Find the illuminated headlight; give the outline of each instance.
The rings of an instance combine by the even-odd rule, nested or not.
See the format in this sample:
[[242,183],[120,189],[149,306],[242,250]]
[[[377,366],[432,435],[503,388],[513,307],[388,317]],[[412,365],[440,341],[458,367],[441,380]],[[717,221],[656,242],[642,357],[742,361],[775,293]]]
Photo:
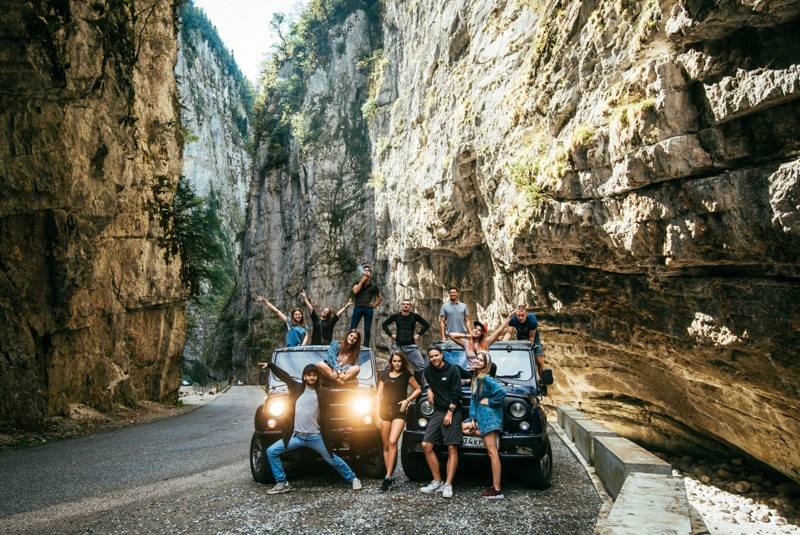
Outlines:
[[270,415],[277,417],[281,416],[284,412],[286,407],[284,400],[275,400],[268,405],[268,411]]
[[268,428],[272,429],[276,428],[277,424],[277,422],[274,418],[270,418],[267,422],[267,424]]
[[428,420],[425,418],[419,418],[417,424],[418,422],[419,427],[424,428],[427,426]]
[[372,402],[367,398],[362,397],[356,398],[353,402],[353,408],[356,414],[360,414],[361,415],[366,414],[371,411],[372,407]]
[[526,407],[522,402],[516,401],[509,405],[508,410],[509,414],[514,418],[520,419],[524,417],[527,411]]
[[424,415],[430,417],[433,413],[434,409],[433,404],[426,400],[423,400],[419,405],[419,412]]
[[373,420],[372,418],[373,417],[368,415],[364,417],[364,424],[369,425],[371,424]]
[[527,421],[522,421],[519,426],[521,431],[528,431],[530,428],[530,423]]

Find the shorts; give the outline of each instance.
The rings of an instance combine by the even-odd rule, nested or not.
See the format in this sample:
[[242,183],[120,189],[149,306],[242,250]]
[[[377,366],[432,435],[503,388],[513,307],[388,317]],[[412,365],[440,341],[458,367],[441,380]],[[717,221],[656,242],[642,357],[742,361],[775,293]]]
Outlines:
[[461,446],[463,442],[463,436],[461,427],[462,419],[462,415],[459,407],[453,414],[452,422],[449,427],[442,424],[447,411],[434,411],[433,415],[431,416],[425,431],[423,442],[439,445],[456,445]]
[[399,406],[387,408],[383,407],[380,408],[380,416],[381,420],[387,421],[391,421],[397,419],[407,420],[407,412],[399,412]]
[[543,356],[543,346],[540,344],[538,344],[533,346],[535,356]]

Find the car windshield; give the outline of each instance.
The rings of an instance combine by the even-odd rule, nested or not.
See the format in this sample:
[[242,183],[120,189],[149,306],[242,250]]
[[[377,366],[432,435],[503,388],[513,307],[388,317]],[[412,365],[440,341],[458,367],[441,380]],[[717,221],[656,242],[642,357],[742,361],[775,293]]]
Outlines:
[[[309,364],[316,364],[323,360],[326,355],[326,350],[310,351],[305,350],[301,351],[278,351],[273,354],[273,361],[277,366],[285,371],[298,381],[302,380],[302,372],[305,366]],[[357,377],[360,384],[370,385],[374,385],[374,371],[370,352],[362,349],[357,364],[361,368]],[[285,384],[272,374],[270,381],[270,388],[274,388]]]
[[[531,381],[533,377],[533,371],[531,359],[531,354],[529,350],[506,348],[493,348],[489,350],[493,361],[497,367],[496,377],[506,379],[510,379],[527,382]],[[463,348],[456,349],[445,349],[443,353],[445,360],[451,364],[455,364],[467,370],[467,363],[465,354]]]

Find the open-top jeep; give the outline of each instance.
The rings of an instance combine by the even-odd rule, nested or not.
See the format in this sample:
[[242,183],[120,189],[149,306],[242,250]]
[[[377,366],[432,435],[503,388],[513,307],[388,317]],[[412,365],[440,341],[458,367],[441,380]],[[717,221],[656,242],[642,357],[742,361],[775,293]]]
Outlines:
[[[360,369],[356,382],[332,388],[327,422],[320,422],[332,444],[332,451],[347,461],[359,475],[374,478],[382,478],[385,474],[380,430],[377,426],[376,415],[377,374],[374,356],[370,349],[362,347],[357,363]],[[251,439],[250,454],[251,473],[256,481],[263,483],[273,483],[274,479],[265,450],[282,437],[283,418],[289,401],[287,385],[267,370],[261,370],[258,383],[266,387],[267,393],[263,404],[259,405],[254,418],[255,430]],[[272,362],[298,380],[302,382],[302,371],[307,364],[316,364],[324,358],[327,352],[327,346],[300,346],[300,347],[276,349],[272,356]],[[322,460],[317,454],[305,447],[282,455],[286,461]],[[332,386],[323,380],[321,386]]]
[[[534,351],[529,342],[519,341],[506,341],[493,344],[490,349],[492,360],[497,367],[495,378],[506,390],[506,396],[503,402],[503,428],[498,449],[504,468],[513,463],[525,486],[536,489],[544,489],[550,486],[552,475],[552,456],[545,412],[540,402],[546,386],[538,382],[536,377]],[[401,460],[403,471],[409,479],[417,481],[429,480],[431,476],[421,445],[426,427],[433,412],[433,405],[427,401],[425,388],[422,395],[408,407],[407,427],[403,434],[401,445]],[[460,465],[465,461],[488,458],[482,437],[464,436],[459,453]],[[450,341],[436,345],[442,352],[445,360],[466,370],[466,359],[463,347]],[[469,417],[470,385],[462,381],[462,414],[465,422]],[[542,383],[552,384],[552,373],[546,369]],[[446,449],[436,448],[437,453],[444,461]]]

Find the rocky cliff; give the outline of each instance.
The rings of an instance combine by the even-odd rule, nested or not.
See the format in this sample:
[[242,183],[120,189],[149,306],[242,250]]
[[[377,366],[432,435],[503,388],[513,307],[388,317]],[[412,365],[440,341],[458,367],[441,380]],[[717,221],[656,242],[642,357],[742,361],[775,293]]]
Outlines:
[[[232,280],[238,267],[237,262],[240,253],[247,184],[251,175],[251,159],[246,147],[253,102],[252,89],[206,16],[188,1],[181,8],[181,31],[179,35],[178,60],[175,68],[181,104],[181,122],[186,134],[182,172],[206,207],[212,205],[219,220],[220,239],[227,246],[223,257],[217,260],[218,271],[225,273],[223,280],[203,281],[198,298],[187,303],[187,336],[184,351],[184,369],[196,361],[205,362],[205,353],[221,304],[229,297]],[[222,373],[219,378],[227,378],[228,373]]]
[[[569,2],[386,0],[382,11],[383,50],[370,66],[370,93],[328,90],[362,80],[352,63],[362,53],[345,55],[360,39],[356,24],[328,26],[334,60],[309,73],[295,72],[298,56],[287,56],[276,74],[290,90],[304,79],[294,115],[316,102],[323,103],[325,124],[369,124],[370,188],[344,187],[356,153],[341,150],[353,136],[345,129],[326,129],[339,135],[308,151],[302,115],[276,137],[275,117],[261,126],[258,177],[251,190],[242,278],[247,280],[236,303],[240,340],[265,340],[259,312],[251,308],[253,294],[263,291],[288,307],[303,284],[325,299],[342,298],[349,279],[338,258],[373,261],[386,289],[386,314],[400,297],[412,297],[420,313],[435,320],[447,286],[459,285],[472,315],[493,323],[516,303],[526,303],[541,321],[546,356],[558,379],[548,403],[572,403],[638,441],[660,449],[706,448],[742,450],[800,481],[800,400],[798,396],[800,210],[798,97],[800,89],[799,3],[768,1],[741,2],[586,0]],[[365,191],[356,203],[360,215],[340,218],[338,193]],[[272,93],[263,112],[279,110],[284,94]],[[263,352],[256,344],[240,344],[240,354]]]
[[588,1],[575,2],[387,2],[384,26],[387,65],[374,97],[377,109],[371,128],[373,166],[383,179],[374,196],[380,258],[390,263],[390,285],[400,293],[409,287],[431,316],[447,284],[460,284],[474,314],[494,322],[517,302],[527,303],[541,321],[547,357],[559,381],[548,402],[574,404],[628,435],[654,447],[726,446],[742,450],[800,480],[800,400],[798,396],[800,213],[798,97],[800,93],[800,48],[796,39],[800,6],[796,2]]
[[370,69],[380,44],[380,20],[364,1],[365,9],[330,13],[327,25],[309,24],[304,34],[295,33],[277,53],[271,69],[264,76],[265,103],[256,113],[255,139],[258,145],[247,209],[240,281],[218,334],[216,371],[230,367],[232,353],[234,370],[240,377],[252,372],[251,363],[264,360],[273,346],[282,345],[284,336],[272,313],[253,301],[261,293],[285,310],[303,304],[297,295],[304,287],[319,310],[326,305],[336,310],[347,302],[348,290],[357,279],[356,263],[374,262],[375,236],[368,139],[361,107],[368,91]]
[[181,167],[181,135],[173,70],[176,59],[175,15],[171,3],[130,1],[84,2],[26,2],[6,1],[1,14],[0,115],[4,128],[0,143],[0,384],[4,392],[0,405],[0,422],[7,426],[38,426],[49,416],[69,414],[71,406],[82,403],[107,411],[116,404],[131,405],[140,399],[175,400],[184,338],[184,286],[180,278],[180,262],[170,232],[170,205]]

